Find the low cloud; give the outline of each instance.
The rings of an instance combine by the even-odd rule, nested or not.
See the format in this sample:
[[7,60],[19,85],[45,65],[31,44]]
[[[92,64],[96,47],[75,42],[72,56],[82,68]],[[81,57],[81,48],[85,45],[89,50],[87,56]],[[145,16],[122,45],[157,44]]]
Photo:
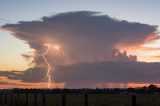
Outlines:
[[[52,72],[52,80],[56,83],[65,83],[65,87],[70,88],[72,88],[77,87],[75,88],[84,87],[96,87],[98,83],[101,83],[101,85],[107,87],[111,84],[119,84],[124,86],[125,88],[128,83],[159,83],[160,77],[159,79],[160,71],[160,63],[155,63],[135,62],[97,62],[95,63],[82,63],[69,65],[61,66],[57,67],[57,72]],[[20,73],[6,72],[0,72],[0,76],[6,76],[10,79],[14,80],[18,79],[23,82],[26,83],[32,83],[47,82],[47,80],[45,72],[46,69],[42,68],[30,68],[25,71]]]
[[98,82],[105,83],[115,83],[119,84],[138,83],[159,83],[160,77],[159,79],[160,71],[160,63],[153,63],[135,62],[100,62],[96,63],[86,63],[71,65],[59,67],[57,70],[60,72],[55,73],[53,78],[55,82],[66,82],[68,88],[69,87],[75,87],[73,86],[79,84],[79,87],[81,87],[81,82],[82,84],[87,86],[88,84],[86,83],[89,83],[91,87],[92,86],[96,83],[100,83]]

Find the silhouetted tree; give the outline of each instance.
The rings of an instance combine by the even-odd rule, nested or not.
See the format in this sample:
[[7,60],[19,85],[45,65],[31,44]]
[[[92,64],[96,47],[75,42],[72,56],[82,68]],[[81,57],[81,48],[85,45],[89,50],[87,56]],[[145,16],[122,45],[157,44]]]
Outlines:
[[130,87],[130,88],[127,89],[128,92],[135,92],[135,89]]
[[156,85],[152,84],[148,86],[148,90],[153,93],[154,92],[158,91],[158,89]]

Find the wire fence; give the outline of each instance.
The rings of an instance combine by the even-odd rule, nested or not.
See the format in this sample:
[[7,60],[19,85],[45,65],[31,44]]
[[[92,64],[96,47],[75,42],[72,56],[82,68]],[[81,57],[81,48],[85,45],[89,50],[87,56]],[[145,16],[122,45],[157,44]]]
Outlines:
[[41,93],[43,94],[35,93],[5,93],[1,92],[0,95],[0,103],[9,106],[138,106],[137,103],[137,96],[135,95],[117,95],[99,94],[86,94],[88,93],[82,94],[68,94],[64,93],[60,94],[49,94]]

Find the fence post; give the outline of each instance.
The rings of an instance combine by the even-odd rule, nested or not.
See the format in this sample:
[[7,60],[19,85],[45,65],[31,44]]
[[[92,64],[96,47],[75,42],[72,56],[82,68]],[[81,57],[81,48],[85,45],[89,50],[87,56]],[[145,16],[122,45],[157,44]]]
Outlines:
[[46,95],[44,94],[42,94],[42,102],[43,106],[46,106]]
[[4,102],[6,105],[7,101],[7,93],[5,93],[4,96]]
[[19,99],[19,93],[17,93],[17,103],[16,101],[17,106],[19,106],[19,102],[21,101],[19,101],[20,97]]
[[10,99],[10,105],[12,106],[12,94],[11,92]]
[[2,105],[4,102],[4,93],[2,93]]
[[62,106],[66,106],[66,94],[64,94],[66,93],[62,94]]
[[26,105],[27,106],[28,106],[28,93],[26,93],[26,99],[25,97],[26,101],[25,99]]
[[0,98],[0,103],[2,103],[2,93],[1,91]]
[[37,94],[35,92],[34,97],[34,106],[37,106]]
[[136,106],[136,95],[132,95],[132,106]]
[[84,94],[84,105],[87,106],[88,106],[88,94],[86,94],[88,93]]

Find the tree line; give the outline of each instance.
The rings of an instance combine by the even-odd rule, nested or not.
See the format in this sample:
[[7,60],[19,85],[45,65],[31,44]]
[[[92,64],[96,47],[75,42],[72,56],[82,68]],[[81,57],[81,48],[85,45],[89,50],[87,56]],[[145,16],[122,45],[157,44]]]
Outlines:
[[148,85],[150,86],[146,86],[139,88],[130,88],[132,87],[128,88],[100,88],[92,89],[88,88],[74,89],[57,89],[59,88],[51,89],[24,89],[17,88],[11,89],[1,89],[0,91],[2,92],[6,92],[10,93],[8,92],[17,93],[33,93],[42,94],[40,93],[44,94],[42,93],[57,94],[63,93],[78,94],[86,94],[84,93],[93,94],[97,94],[95,93],[100,94],[123,94],[138,93],[143,93],[147,94],[156,93],[160,93],[160,87],[159,89],[156,85],[152,84]]

